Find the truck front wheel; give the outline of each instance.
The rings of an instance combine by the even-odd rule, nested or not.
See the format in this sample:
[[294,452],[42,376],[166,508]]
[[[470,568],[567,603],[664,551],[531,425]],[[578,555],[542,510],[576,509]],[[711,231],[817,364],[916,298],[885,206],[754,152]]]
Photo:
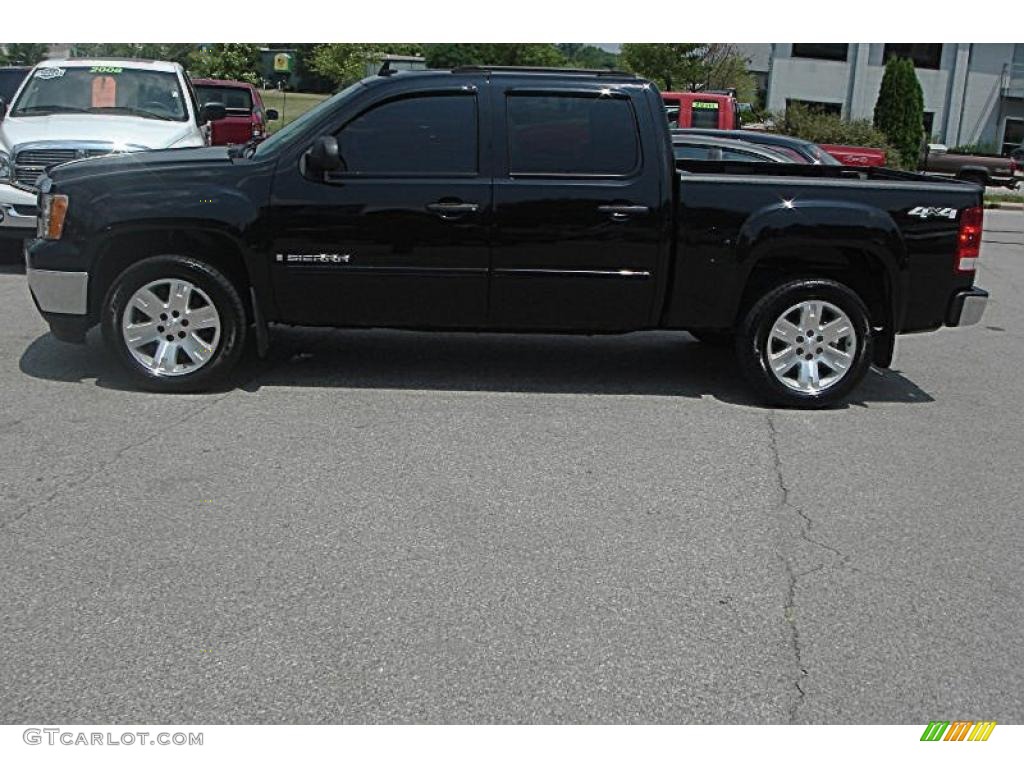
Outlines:
[[221,382],[235,365],[242,354],[247,328],[245,310],[238,291],[229,279],[211,265],[190,257],[175,255],[163,255],[145,259],[128,268],[114,280],[103,302],[101,323],[105,342],[134,381],[143,388],[164,392],[192,392],[208,389]]
[[754,304],[746,315],[737,335],[736,348],[739,364],[744,374],[764,398],[775,404],[803,408],[819,408],[834,404],[851,392],[863,378],[870,366],[872,337],[869,313],[864,303],[856,293],[841,283],[824,279],[801,279],[786,283],[774,289]]

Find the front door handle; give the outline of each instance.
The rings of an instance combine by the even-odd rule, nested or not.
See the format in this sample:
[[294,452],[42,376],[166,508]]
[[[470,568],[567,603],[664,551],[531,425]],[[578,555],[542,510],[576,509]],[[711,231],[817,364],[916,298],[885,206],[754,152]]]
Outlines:
[[436,213],[443,218],[449,218],[478,212],[480,205],[473,203],[465,203],[457,201],[439,201],[434,203],[430,203],[426,205],[426,209],[432,213]]
[[649,213],[651,209],[647,206],[622,204],[618,205],[602,205],[598,207],[599,213],[608,215],[612,220],[619,221],[624,221],[635,215],[641,215]]

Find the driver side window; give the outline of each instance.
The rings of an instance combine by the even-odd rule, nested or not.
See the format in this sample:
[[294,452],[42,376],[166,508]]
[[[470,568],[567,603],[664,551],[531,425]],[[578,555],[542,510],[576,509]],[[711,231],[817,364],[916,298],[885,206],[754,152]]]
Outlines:
[[339,151],[346,164],[348,174],[361,175],[432,176],[475,175],[478,170],[478,138],[476,97],[472,94],[437,95],[433,94],[399,99],[377,105],[350,122],[337,135]]

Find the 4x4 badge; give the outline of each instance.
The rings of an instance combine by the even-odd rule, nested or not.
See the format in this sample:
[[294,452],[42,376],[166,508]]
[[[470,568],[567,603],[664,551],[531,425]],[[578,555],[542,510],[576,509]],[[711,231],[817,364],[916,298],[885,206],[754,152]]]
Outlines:
[[915,216],[922,219],[935,218],[939,218],[956,219],[958,211],[954,208],[946,208],[918,206],[908,211],[908,216]]

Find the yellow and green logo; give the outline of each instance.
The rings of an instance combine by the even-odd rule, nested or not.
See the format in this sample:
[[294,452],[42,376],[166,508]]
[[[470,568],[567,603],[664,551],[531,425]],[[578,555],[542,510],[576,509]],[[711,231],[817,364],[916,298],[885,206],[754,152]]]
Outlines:
[[930,721],[921,737],[920,741],[987,741],[996,725],[996,721]]

